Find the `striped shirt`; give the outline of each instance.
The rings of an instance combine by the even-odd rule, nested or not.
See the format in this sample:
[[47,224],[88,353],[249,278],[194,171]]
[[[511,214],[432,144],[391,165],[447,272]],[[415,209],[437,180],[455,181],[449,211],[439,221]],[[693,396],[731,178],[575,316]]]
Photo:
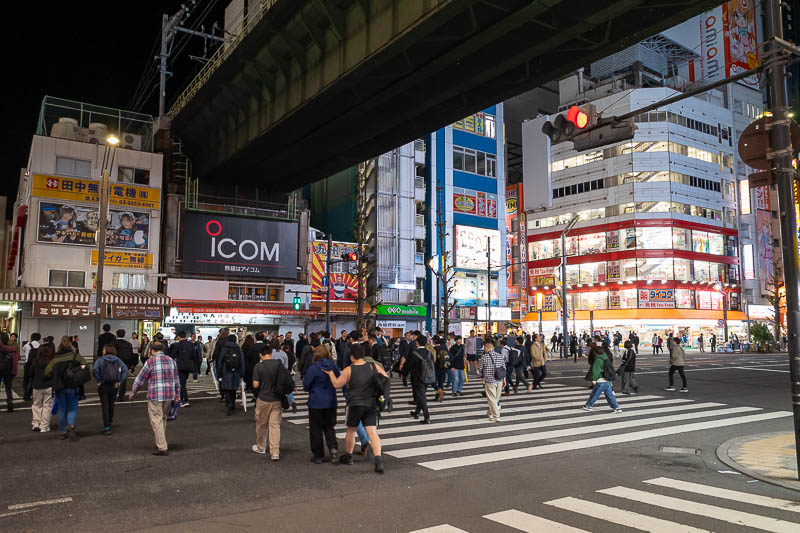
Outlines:
[[478,373],[486,384],[491,384],[499,383],[495,376],[495,368],[504,368],[506,363],[506,357],[494,351],[490,352],[486,353],[481,357],[478,369]]
[[132,388],[132,393],[135,393],[147,380],[148,384],[148,400],[157,402],[174,400],[180,395],[180,386],[176,364],[174,360],[160,352],[147,360],[137,377]]

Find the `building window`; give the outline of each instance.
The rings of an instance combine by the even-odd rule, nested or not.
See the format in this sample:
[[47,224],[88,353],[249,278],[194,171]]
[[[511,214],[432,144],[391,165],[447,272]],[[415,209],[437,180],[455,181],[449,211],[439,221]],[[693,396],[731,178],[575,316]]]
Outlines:
[[496,172],[497,164],[495,155],[463,147],[453,146],[453,169],[456,170],[493,178],[497,176]]
[[142,185],[150,185],[150,169],[142,169],[130,167],[120,167],[118,169],[118,181],[124,183],[128,183]]
[[135,290],[146,290],[146,278],[145,274],[114,273],[112,279],[112,289]]
[[85,284],[85,271],[52,270],[49,270],[49,286],[54,287],[84,288]]
[[90,178],[91,174],[91,161],[78,159],[74,158],[57,156],[55,173],[59,175]]

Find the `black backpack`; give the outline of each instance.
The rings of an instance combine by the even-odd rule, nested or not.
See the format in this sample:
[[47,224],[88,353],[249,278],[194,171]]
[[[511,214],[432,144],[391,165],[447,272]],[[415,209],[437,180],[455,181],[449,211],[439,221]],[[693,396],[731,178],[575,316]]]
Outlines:
[[232,372],[238,371],[241,367],[242,359],[240,352],[236,348],[232,347],[228,348],[226,346],[226,351],[223,357],[223,362],[226,370]]
[[121,367],[118,360],[112,360],[104,357],[104,360],[102,370],[102,377],[103,383],[109,384],[114,383],[120,381]]
[[523,364],[523,362],[519,350],[515,348],[509,347],[509,354],[508,359],[510,366],[515,367],[515,368]]
[[437,347],[437,366],[441,369],[450,369],[452,365],[450,355],[446,348],[441,345]]
[[391,411],[392,409],[390,391],[391,393],[391,382],[388,378],[376,371],[374,364],[369,364],[372,374],[372,380],[376,395],[376,399],[379,410],[383,411],[387,409]]
[[0,375],[6,375],[11,373],[13,362],[13,357],[11,353],[4,351],[0,351]]
[[88,367],[88,365],[83,364],[77,360],[77,354],[73,354],[73,359],[67,361],[62,372],[62,381],[65,388],[76,388],[80,387],[91,380],[91,372]]
[[604,364],[602,372],[602,376],[606,381],[611,382],[615,380],[617,375],[613,363],[610,358],[606,357],[604,360]]
[[436,382],[436,378],[434,364],[432,358],[429,353],[428,357],[423,357],[416,349],[412,353],[418,357],[421,361],[421,369],[420,378],[423,384],[430,385]]

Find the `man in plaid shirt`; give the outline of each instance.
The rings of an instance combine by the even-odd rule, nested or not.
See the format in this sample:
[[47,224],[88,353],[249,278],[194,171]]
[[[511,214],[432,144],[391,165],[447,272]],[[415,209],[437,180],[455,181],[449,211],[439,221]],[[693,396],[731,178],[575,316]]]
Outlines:
[[490,422],[499,422],[500,418],[500,408],[499,403],[502,390],[505,383],[505,379],[498,380],[495,376],[496,369],[501,369],[503,374],[505,374],[506,363],[505,356],[495,351],[494,342],[488,337],[484,344],[484,355],[481,357],[478,368],[478,376],[482,379],[488,403],[488,417]]
[[180,386],[177,367],[175,361],[164,354],[165,345],[160,342],[152,342],[151,347],[151,355],[136,378],[129,396],[131,400],[146,380],[148,384],[148,415],[155,438],[155,448],[153,455],[168,456],[168,448],[166,437],[167,416],[171,408],[173,401],[180,401]]

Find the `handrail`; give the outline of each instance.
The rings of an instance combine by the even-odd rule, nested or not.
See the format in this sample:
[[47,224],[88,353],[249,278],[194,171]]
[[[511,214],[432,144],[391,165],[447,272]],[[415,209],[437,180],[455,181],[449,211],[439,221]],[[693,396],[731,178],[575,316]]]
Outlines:
[[280,0],[262,0],[257,11],[249,11],[247,20],[242,27],[240,32],[229,42],[223,43],[214,53],[201,69],[195,77],[178,97],[173,104],[168,113],[171,117],[175,117],[195,95],[222,63],[227,58],[243,39],[263,17],[263,15]]

